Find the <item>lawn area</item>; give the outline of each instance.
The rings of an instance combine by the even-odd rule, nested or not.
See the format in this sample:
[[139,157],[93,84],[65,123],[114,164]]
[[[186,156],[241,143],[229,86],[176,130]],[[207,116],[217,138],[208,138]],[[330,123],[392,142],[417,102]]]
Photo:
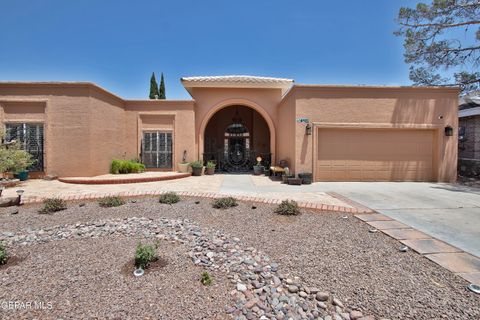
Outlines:
[[[241,202],[235,207],[227,209],[213,209],[209,199],[185,198],[173,205],[158,203],[158,198],[127,199],[124,205],[108,208],[100,207],[97,202],[68,202],[67,209],[49,214],[38,214],[41,205],[22,206],[17,214],[11,214],[11,208],[0,209],[0,238],[5,244],[10,257],[6,265],[0,266],[0,318],[84,318],[237,319],[358,319],[363,315],[365,319],[480,319],[480,297],[466,290],[467,282],[413,251],[399,252],[400,243],[381,233],[370,233],[368,225],[351,215],[302,211],[298,216],[282,216],[274,213],[275,206]],[[132,275],[135,249],[139,242],[156,245],[160,262],[154,262],[142,277],[136,278]],[[213,281],[210,285],[203,285],[199,279],[206,270]],[[5,301],[24,302],[23,307],[5,308]],[[42,302],[42,308],[26,307],[25,302]]]

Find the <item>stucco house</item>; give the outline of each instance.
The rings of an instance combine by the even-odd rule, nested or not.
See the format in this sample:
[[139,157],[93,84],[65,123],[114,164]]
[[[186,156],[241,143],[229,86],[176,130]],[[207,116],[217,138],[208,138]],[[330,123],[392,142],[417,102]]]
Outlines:
[[191,96],[192,100],[130,100],[124,99],[92,83],[84,82],[0,82],[0,119],[7,130],[7,137],[20,139],[28,150],[39,159],[36,168],[38,175],[79,176],[93,176],[107,173],[112,159],[141,158],[150,170],[175,170],[185,155],[186,161],[214,159],[223,171],[242,171],[250,169],[257,156],[261,156],[265,165],[276,164],[282,159],[294,173],[311,172],[315,181],[455,181],[456,175],[458,141],[456,132],[458,127],[457,109],[459,89],[455,88],[322,85],[296,84],[290,79],[248,76],[182,77],[181,82]]

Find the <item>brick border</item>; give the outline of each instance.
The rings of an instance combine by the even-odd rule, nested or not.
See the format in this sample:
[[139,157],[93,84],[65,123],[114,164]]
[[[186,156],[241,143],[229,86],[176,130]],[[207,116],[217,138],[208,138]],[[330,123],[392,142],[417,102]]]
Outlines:
[[176,179],[185,178],[191,176],[191,173],[175,173],[177,174],[168,175],[153,177],[126,178],[122,179],[123,178],[113,179],[93,179],[71,178],[60,178],[57,180],[64,183],[77,184],[92,184],[96,185],[103,184],[124,184],[139,183],[161,181],[172,180]]
[[[112,193],[100,193],[80,194],[56,197],[66,201],[76,201],[100,199],[109,196],[134,197],[155,196],[172,191],[158,190],[151,190],[149,191],[128,191]],[[234,194],[206,193],[178,191],[177,194],[181,196],[201,198],[211,199],[231,196],[240,201],[246,202],[270,204],[280,204],[283,200],[277,199],[260,197],[244,196],[239,196]],[[299,201],[298,205],[300,208],[314,211],[335,212],[356,214],[365,212],[355,207],[349,207],[310,202]],[[26,197],[22,199],[22,204],[28,205],[29,204],[42,203],[47,197],[33,197]]]
[[359,213],[374,213],[377,212],[373,210],[355,201],[354,201],[347,197],[335,192],[327,192],[325,193],[341,201],[350,205],[356,209],[358,214]]

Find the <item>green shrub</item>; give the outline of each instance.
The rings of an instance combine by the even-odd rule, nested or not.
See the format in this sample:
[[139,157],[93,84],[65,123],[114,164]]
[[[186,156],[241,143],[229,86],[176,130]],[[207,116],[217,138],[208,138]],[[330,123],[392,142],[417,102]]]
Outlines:
[[202,168],[203,166],[203,162],[199,160],[195,161],[194,161],[190,163],[190,166],[193,168]]
[[275,209],[275,213],[277,213],[283,215],[298,215],[300,212],[297,202],[293,200],[285,200],[281,202],[281,204]]
[[201,280],[200,280],[203,285],[211,285],[213,280],[211,276],[210,276],[208,272],[204,271],[206,272],[203,272],[201,276]]
[[238,205],[237,201],[235,198],[231,197],[222,197],[224,198],[219,198],[214,200],[212,203],[213,208],[222,209],[224,209],[234,207]]
[[101,207],[117,207],[122,205],[125,204],[125,200],[118,196],[112,196],[110,197],[106,197],[99,200],[99,202],[98,202]]
[[174,192],[167,192],[167,193],[160,195],[159,200],[160,203],[167,204],[172,204],[176,203],[180,201],[180,197]]
[[150,263],[158,260],[158,257],[156,253],[157,245],[143,245],[140,243],[138,243],[135,253],[135,267],[143,269],[147,268]]
[[138,160],[113,160],[111,164],[110,171],[110,173],[115,174],[140,173],[145,171],[145,166],[137,161]]
[[206,167],[209,168],[214,168],[216,167],[216,163],[212,161],[208,161]]
[[47,198],[49,199],[45,199],[43,203],[43,207],[39,210],[39,213],[46,214],[61,211],[67,209],[67,206],[65,201],[61,199],[55,198]]
[[8,260],[8,256],[6,250],[6,249],[3,244],[3,243],[0,242],[0,265],[6,264],[7,260]]

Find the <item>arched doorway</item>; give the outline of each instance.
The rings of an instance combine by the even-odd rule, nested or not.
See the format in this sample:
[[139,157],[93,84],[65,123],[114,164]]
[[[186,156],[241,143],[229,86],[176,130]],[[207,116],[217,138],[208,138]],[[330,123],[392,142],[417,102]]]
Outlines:
[[248,172],[252,169],[257,157],[261,157],[263,165],[268,167],[271,163],[270,134],[269,126],[261,114],[252,108],[242,105],[231,105],[217,111],[209,120],[205,128],[204,135],[203,161],[215,161],[217,164],[217,170],[225,172]]

